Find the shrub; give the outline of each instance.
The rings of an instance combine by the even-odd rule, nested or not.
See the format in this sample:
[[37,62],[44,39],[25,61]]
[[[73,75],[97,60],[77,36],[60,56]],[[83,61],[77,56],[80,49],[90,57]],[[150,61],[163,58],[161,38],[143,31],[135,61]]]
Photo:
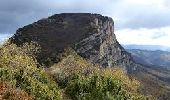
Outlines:
[[[29,49],[31,47],[37,47],[26,44],[28,46],[23,45],[23,49],[22,47],[18,47],[14,44],[5,44],[4,46],[0,48],[0,78],[2,82],[7,81],[11,83],[13,87],[21,88],[23,90],[33,97],[34,99],[41,100],[57,100],[61,99],[61,95],[57,85],[56,84],[45,72],[44,69],[40,68],[37,68],[38,63],[37,62],[33,55],[30,53],[28,52],[33,52],[29,50],[34,50],[33,48]],[[27,50],[26,47],[29,47]]]
[[66,89],[66,93],[68,93],[71,97],[74,100],[146,100],[147,98],[143,96],[133,92],[134,93],[129,93],[129,92],[125,90],[124,85],[123,87],[124,83],[123,82],[110,76],[109,78],[108,76],[96,75],[95,74],[90,76],[73,75],[72,79],[67,83]]
[[74,79],[69,82],[66,88],[66,91],[73,99],[78,100],[110,100],[116,99],[117,100],[125,100],[129,97],[127,96],[126,96],[124,91],[122,91],[121,82],[119,80],[115,80],[110,77],[106,77],[95,75],[89,76],[91,77],[87,77],[79,76],[78,74],[77,78]]
[[[59,63],[55,64],[50,68],[45,71],[42,67],[37,68],[39,64],[35,58],[34,54],[39,50],[33,43],[28,44],[28,42],[21,47],[16,46],[15,44],[10,44],[8,43],[0,48],[0,78],[1,82],[8,82],[12,88],[20,88],[25,94],[29,96],[33,99],[40,100],[58,100],[63,99],[62,97],[63,95],[68,96],[69,100],[71,98],[75,100],[129,100],[127,99],[134,100],[143,100],[148,99],[138,93],[138,88],[141,84],[135,80],[130,80],[129,77],[124,74],[121,70],[116,68],[106,69],[100,68],[100,66],[94,65],[88,62],[78,55],[71,49],[60,55],[61,59],[62,59]],[[63,91],[62,96],[60,91],[59,87],[60,87]],[[59,86],[53,81],[53,77],[59,85]],[[8,97],[10,93],[9,93],[5,93]],[[49,76],[52,75],[52,77]]]
[[34,99],[30,96],[24,91],[18,88],[14,88],[9,84],[6,82],[2,82],[1,80],[0,85],[0,100],[32,100]]
[[48,70],[50,74],[54,76],[54,77],[62,88],[66,91],[66,94],[69,94],[70,97],[75,100],[129,100],[145,100],[148,98],[141,95],[137,92],[140,85],[140,84],[137,80],[131,79],[129,79],[129,77],[125,75],[121,69],[116,68],[112,68],[106,69],[96,65],[91,64],[79,56],[75,54],[70,54],[57,64],[54,65]]

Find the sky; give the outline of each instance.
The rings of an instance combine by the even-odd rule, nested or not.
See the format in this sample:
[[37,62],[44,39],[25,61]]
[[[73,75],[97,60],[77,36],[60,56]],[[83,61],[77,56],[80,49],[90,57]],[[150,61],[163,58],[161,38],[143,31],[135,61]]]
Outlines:
[[54,14],[63,13],[97,13],[106,16],[112,17],[115,23],[115,33],[118,40],[121,44],[125,44],[154,45],[159,45],[170,46],[170,0],[0,0],[0,41],[2,41],[13,35],[17,29],[40,19],[45,18]]

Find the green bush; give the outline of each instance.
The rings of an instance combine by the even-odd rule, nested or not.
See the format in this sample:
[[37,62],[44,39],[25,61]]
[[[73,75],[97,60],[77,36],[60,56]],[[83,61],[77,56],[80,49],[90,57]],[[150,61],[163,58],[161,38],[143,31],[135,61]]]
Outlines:
[[67,84],[66,91],[71,97],[74,100],[145,100],[144,98],[140,97],[134,97],[134,96],[129,94],[124,90],[122,86],[123,86],[122,82],[119,80],[113,79],[112,77],[108,77],[96,75],[89,76],[87,77],[78,75],[74,75],[74,76],[71,81]]
[[147,100],[147,97],[143,96],[144,95],[139,94],[138,89],[140,85],[139,81],[138,81],[134,79],[129,79],[129,78],[121,69],[115,68],[111,68],[105,69],[99,68],[99,66],[91,64],[79,56],[70,54],[57,64],[53,65],[50,69],[49,72],[55,79],[63,90],[65,90],[65,94],[74,100]]
[[[39,100],[59,100],[61,99],[61,95],[58,87],[56,83],[45,73],[44,69],[40,68],[37,68],[38,63],[37,62],[34,58],[34,56],[30,53],[28,53],[32,51],[27,52],[27,50],[30,50],[34,48],[28,49],[24,49],[21,47],[17,47],[16,45],[12,44],[6,44],[5,46],[1,47],[0,52],[0,59],[1,63],[0,64],[0,80],[4,82],[6,81],[11,83],[14,87],[16,87],[20,88],[26,92],[30,95],[34,97],[34,99]],[[29,48],[31,46],[30,44]],[[26,45],[28,45],[27,43]]]
[[[45,71],[39,64],[36,60],[34,55],[39,49],[34,44],[30,43],[30,44],[26,43],[21,47],[19,47],[14,44],[6,44],[0,48],[0,81],[10,83],[14,88],[18,88],[22,89],[22,91],[26,92],[29,96],[36,100],[60,100],[66,98],[76,100],[145,100],[146,98],[138,93],[137,90],[139,86],[139,82],[135,80],[130,80],[122,71],[115,69],[100,69],[99,66],[91,64],[79,56],[74,52],[70,48],[68,51],[61,55],[61,61],[58,63],[53,65],[52,67]],[[53,79],[54,77],[57,83],[58,81],[59,88]],[[62,88],[62,94],[60,91],[59,87]],[[53,76],[53,78],[49,76]]]

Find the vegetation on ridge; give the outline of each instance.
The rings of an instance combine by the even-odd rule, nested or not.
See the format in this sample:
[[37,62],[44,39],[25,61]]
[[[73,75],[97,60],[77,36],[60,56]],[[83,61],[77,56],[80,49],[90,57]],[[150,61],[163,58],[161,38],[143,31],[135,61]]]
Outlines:
[[[34,57],[30,55],[32,52],[30,47],[35,47],[31,44],[28,46],[27,45],[29,44],[24,44],[23,47],[18,47],[14,44],[5,44],[0,50],[0,78],[1,82],[9,82],[12,86],[13,87],[19,88],[26,92],[29,95],[33,97],[33,99],[40,100],[58,100],[61,98],[59,90],[57,85],[45,72],[42,68],[37,68],[38,63]],[[24,47],[29,47],[30,48],[25,48],[24,50]],[[8,99],[11,99],[9,98],[5,97]],[[36,49],[31,49],[34,50]]]
[[63,59],[62,61],[58,63],[53,65],[52,67],[48,69],[48,73],[50,73],[55,79],[61,88],[64,89],[65,93],[69,96],[74,100],[105,100],[103,99],[112,100],[128,100],[126,99],[133,100],[144,100],[149,99],[149,97],[147,98],[139,94],[138,91],[140,84],[137,80],[132,79],[132,80],[127,76],[125,75],[121,69],[115,68],[102,68],[99,66],[90,63],[78,55],[71,49],[67,49],[63,55],[64,55]]
[[[15,44],[11,44],[7,43],[0,48],[0,83],[1,89],[5,84],[9,84],[9,88],[7,93],[2,90],[0,96],[3,99],[9,99],[17,97],[25,96],[29,100],[35,99],[38,100],[60,100],[64,99],[65,100],[69,99],[78,100],[101,100],[105,99],[110,100],[128,100],[126,99],[135,100],[146,100],[147,98],[143,96],[138,93],[138,88],[140,84],[137,80],[131,80],[119,69],[103,69],[96,65],[94,65],[88,62],[75,53],[72,49],[67,49],[61,56],[62,60],[58,63],[50,67],[45,69],[39,65],[35,58],[33,53],[35,53],[40,49],[33,43],[29,43],[31,44],[26,43],[21,47],[16,46]],[[19,100],[25,99],[24,97],[23,98],[19,98]]]

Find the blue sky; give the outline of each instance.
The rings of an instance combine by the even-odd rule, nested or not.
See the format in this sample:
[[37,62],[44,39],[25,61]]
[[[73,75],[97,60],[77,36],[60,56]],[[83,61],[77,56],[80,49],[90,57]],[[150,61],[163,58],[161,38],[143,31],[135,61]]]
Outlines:
[[18,28],[31,23],[38,20],[49,16],[53,14],[60,13],[72,13],[70,12],[76,13],[78,12],[98,13],[103,15],[112,17],[115,22],[115,33],[119,42],[123,44],[138,44],[159,45],[170,46],[170,0],[0,0],[0,40],[6,39],[6,38],[11,36],[10,34],[14,34],[17,29]]

